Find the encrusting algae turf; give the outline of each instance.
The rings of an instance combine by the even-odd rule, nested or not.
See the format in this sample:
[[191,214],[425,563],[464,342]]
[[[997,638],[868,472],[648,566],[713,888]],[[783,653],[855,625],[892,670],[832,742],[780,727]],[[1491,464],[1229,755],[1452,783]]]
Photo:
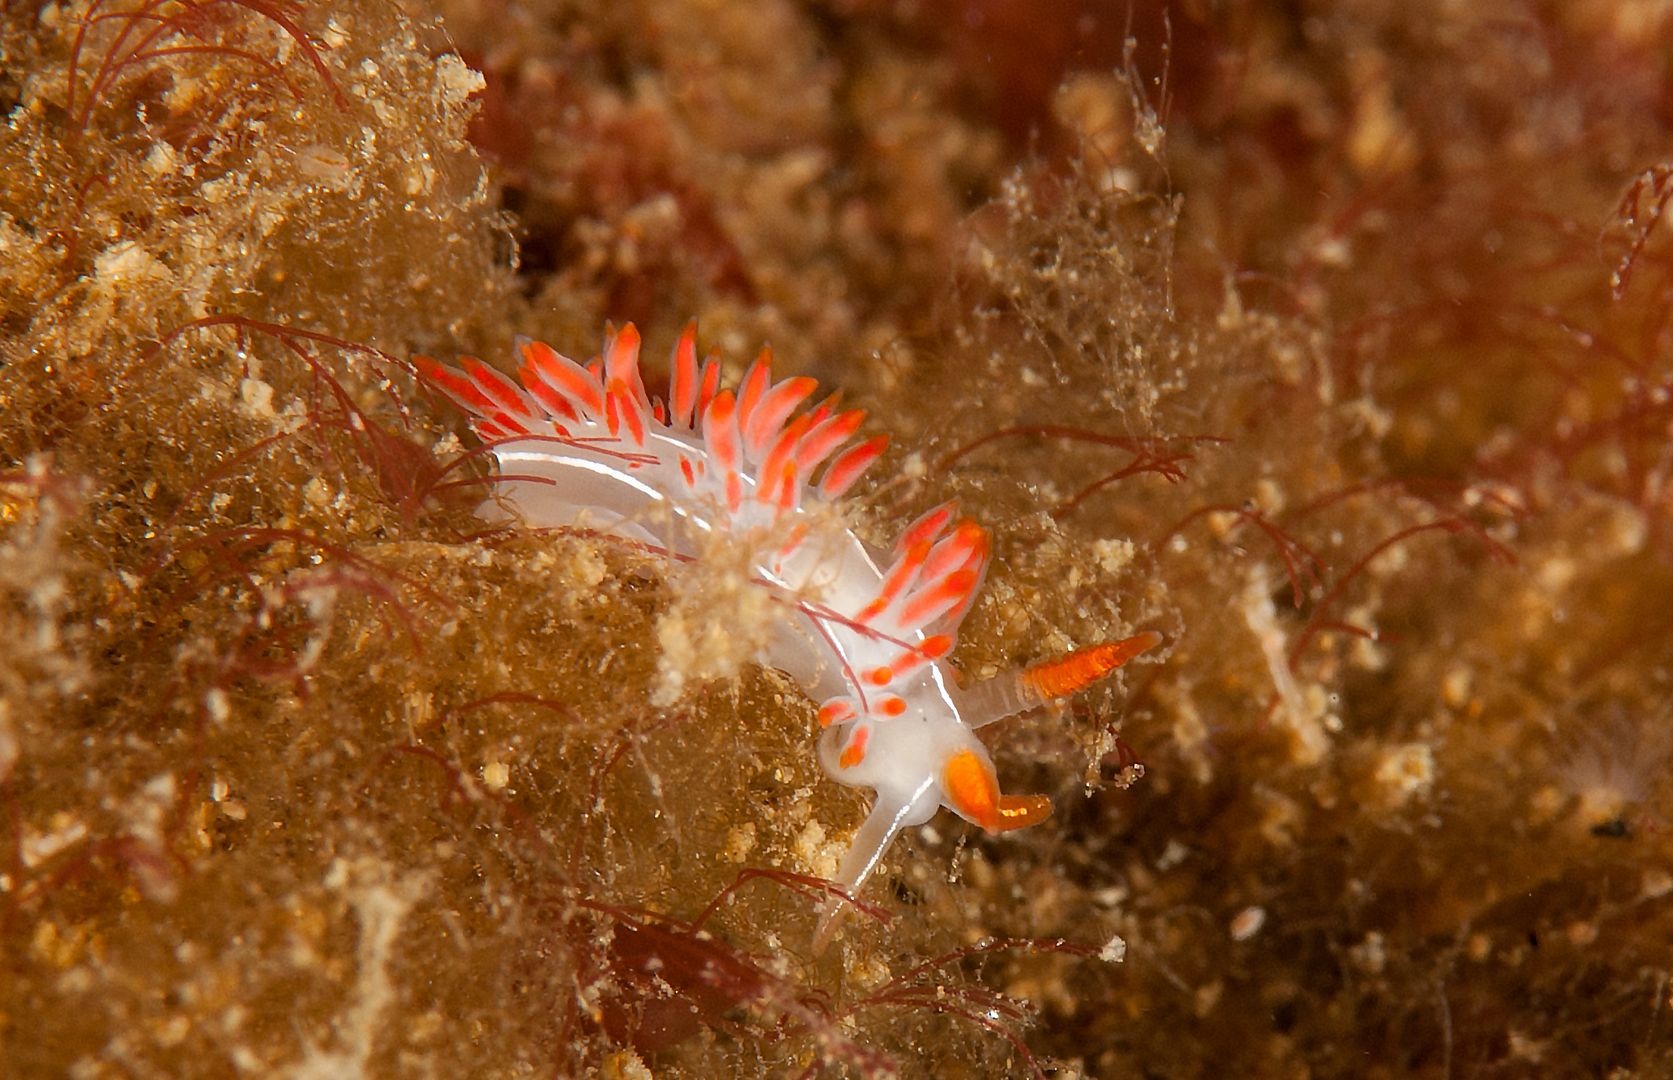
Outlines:
[[[1660,1076],[1673,1074],[1669,762],[1673,762],[1673,367],[1667,326],[1673,162],[1664,61],[1673,15],[1654,3],[1108,5],[1082,0],[713,4],[689,0],[314,5],[285,0],[31,0],[0,12],[0,1076]],[[554,352],[599,341],[596,367]]]

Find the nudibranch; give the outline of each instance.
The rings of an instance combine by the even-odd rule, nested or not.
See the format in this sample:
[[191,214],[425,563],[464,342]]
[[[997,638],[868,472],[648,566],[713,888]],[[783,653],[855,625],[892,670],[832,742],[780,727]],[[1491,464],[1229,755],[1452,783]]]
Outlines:
[[[1154,632],[1096,646],[965,688],[947,662],[960,621],[980,590],[991,550],[987,532],[946,503],[908,526],[888,558],[873,552],[845,525],[840,501],[883,452],[887,437],[857,438],[865,413],[835,408],[835,398],[807,407],[818,386],[808,377],[773,380],[770,351],[764,350],[736,388],[722,387],[719,359],[712,353],[699,365],[695,322],[687,326],[672,351],[669,397],[652,400],[640,375],[640,336],[632,324],[607,332],[600,356],[583,365],[532,339],[517,339],[518,381],[471,357],[454,367],[418,357],[419,372],[465,410],[497,463],[495,508],[507,506],[533,527],[584,524],[689,559],[712,531],[770,538],[752,567],[760,581],[795,599],[762,660],[795,678],[818,703],[818,758],[826,774],[842,784],[874,790],[875,802],[839,866],[836,881],[851,897],[863,886],[900,830],[925,823],[943,806],[991,833],[1043,822],[1052,812],[1047,796],[1002,794],[978,728],[1081,690],[1161,640]],[[823,913],[815,947],[826,943],[844,904],[832,900]]]

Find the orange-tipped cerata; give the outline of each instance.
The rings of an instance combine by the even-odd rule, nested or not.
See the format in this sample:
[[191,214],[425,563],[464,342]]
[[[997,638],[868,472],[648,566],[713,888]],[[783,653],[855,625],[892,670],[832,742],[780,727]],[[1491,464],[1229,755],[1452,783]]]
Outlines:
[[990,766],[970,750],[964,749],[950,755],[943,769],[943,787],[949,801],[960,814],[992,833],[1001,829],[1000,798],[996,778]]
[[1148,631],[1120,641],[1092,646],[1073,652],[1063,657],[1036,665],[1022,673],[1023,680],[1045,701],[1066,697],[1098,681],[1136,656],[1159,644],[1162,639],[1159,633]]

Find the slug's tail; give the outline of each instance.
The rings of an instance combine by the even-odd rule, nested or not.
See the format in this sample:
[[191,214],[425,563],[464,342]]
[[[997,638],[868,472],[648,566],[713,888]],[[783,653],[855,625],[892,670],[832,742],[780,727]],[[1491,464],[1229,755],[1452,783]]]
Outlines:
[[[835,883],[843,887],[851,897],[856,895],[878,866],[889,845],[906,825],[913,804],[903,804],[887,799],[880,794],[871,811],[854,838],[838,869]],[[850,905],[848,901],[839,897],[832,897],[826,901],[818,922],[812,946],[815,955],[822,953],[834,936],[842,916]]]
[[[1044,822],[1052,815],[1051,800],[1045,795],[1008,795],[1000,793],[991,764],[967,749],[951,756],[941,772],[940,785],[949,806],[990,833],[1008,832]],[[922,823],[930,815],[921,812],[936,781],[933,777],[920,785],[907,802],[880,791],[872,810],[854,837],[833,881],[854,898],[874,872],[889,846],[904,827]],[[815,955],[822,953],[834,936],[850,901],[833,895],[823,906],[812,943]]]

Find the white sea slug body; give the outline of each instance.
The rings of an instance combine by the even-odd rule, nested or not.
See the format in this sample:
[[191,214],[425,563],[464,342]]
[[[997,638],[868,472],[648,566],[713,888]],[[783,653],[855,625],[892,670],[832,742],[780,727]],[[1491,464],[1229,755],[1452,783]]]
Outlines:
[[[989,554],[987,532],[945,504],[909,526],[885,566],[840,519],[840,498],[882,453],[886,438],[853,442],[864,413],[807,405],[817,386],[810,378],[773,381],[766,351],[735,390],[720,387],[718,360],[712,355],[699,367],[694,324],[687,327],[674,349],[669,399],[652,401],[639,374],[639,334],[631,324],[607,335],[601,358],[583,367],[540,343],[519,338],[520,384],[476,360],[462,360],[463,370],[419,358],[420,371],[468,412],[498,463],[497,499],[537,528],[583,523],[688,558],[710,530],[771,536],[755,568],[759,579],[799,599],[763,660],[795,677],[820,704],[819,761],[833,780],[876,791],[874,806],[839,867],[837,883],[857,892],[900,829],[927,822],[942,805],[991,832],[1043,821],[1051,812],[1047,797],[1001,795],[990,758],[974,729],[1085,686],[1160,640],[1152,633],[1089,649],[964,691],[946,661],[958,624],[980,588]],[[830,905],[820,929],[820,944],[828,936],[840,905]]]

